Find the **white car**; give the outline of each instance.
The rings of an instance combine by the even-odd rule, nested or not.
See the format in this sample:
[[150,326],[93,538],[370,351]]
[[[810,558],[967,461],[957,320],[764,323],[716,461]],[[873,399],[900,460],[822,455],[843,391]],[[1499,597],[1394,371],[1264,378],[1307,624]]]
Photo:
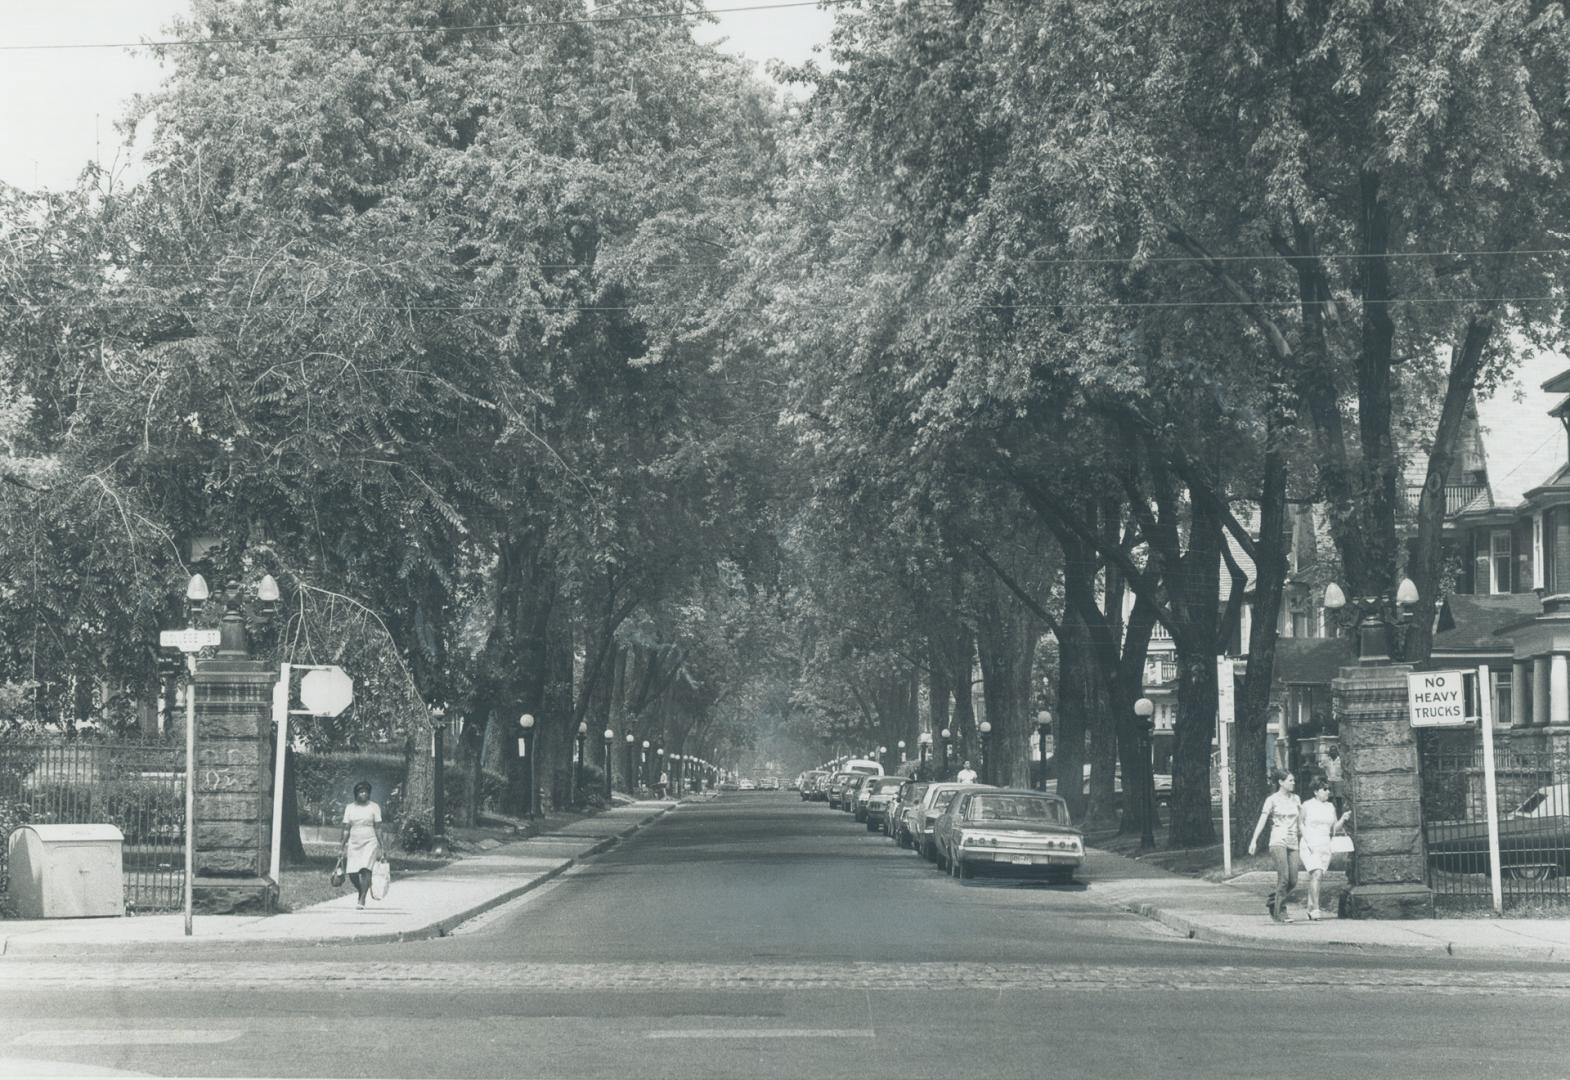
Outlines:
[[748,778],[744,778],[739,781],[739,790],[748,791],[756,789],[756,785],[752,779]]
[[758,784],[758,790],[764,790],[776,791],[780,790],[780,782],[778,777],[764,777]]

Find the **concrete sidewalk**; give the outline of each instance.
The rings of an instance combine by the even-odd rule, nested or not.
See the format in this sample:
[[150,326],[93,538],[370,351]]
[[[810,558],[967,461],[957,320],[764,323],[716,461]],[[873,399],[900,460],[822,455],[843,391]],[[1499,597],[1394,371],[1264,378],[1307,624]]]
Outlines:
[[1102,902],[1157,921],[1193,939],[1232,945],[1299,951],[1340,951],[1376,955],[1449,955],[1457,958],[1570,963],[1570,919],[1443,918],[1430,920],[1342,920],[1333,913],[1344,875],[1327,878],[1322,902],[1327,909],[1318,923],[1306,919],[1306,882],[1301,881],[1288,902],[1293,922],[1283,925],[1272,922],[1264,900],[1275,884],[1274,873],[1257,872],[1240,875],[1225,883],[1215,883],[1165,871],[1110,852],[1090,848],[1084,879],[1089,883],[1088,895]]
[[[195,916],[193,937],[185,938],[181,914],[99,919],[0,921],[0,956],[39,956],[121,952],[140,945],[232,949],[249,945],[277,946],[396,942],[441,936],[461,923],[528,892],[566,871],[580,860],[604,850],[680,805],[676,800],[637,802],[607,810],[540,836],[508,843],[433,871],[394,880],[387,899],[358,910],[352,889],[335,899],[290,913],[271,916]],[[696,801],[713,796],[689,796]]]

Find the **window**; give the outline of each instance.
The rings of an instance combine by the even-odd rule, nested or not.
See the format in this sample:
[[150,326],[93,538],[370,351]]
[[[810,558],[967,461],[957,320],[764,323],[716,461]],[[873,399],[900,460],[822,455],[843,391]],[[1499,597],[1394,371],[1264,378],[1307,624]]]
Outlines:
[[1491,531],[1490,593],[1507,593],[1512,591],[1512,575],[1513,561],[1511,535],[1509,529],[1496,529]]
[[1304,638],[1312,636],[1309,613],[1304,610],[1293,609],[1291,616],[1291,638]]
[[1545,587],[1546,579],[1544,557],[1544,524],[1543,515],[1540,511],[1532,516],[1532,585],[1534,589],[1541,589]]
[[1494,725],[1508,725],[1511,720],[1513,689],[1513,671],[1509,669],[1502,669],[1493,673],[1494,687]]
[[1560,585],[1555,567],[1556,552],[1554,526],[1557,522],[1559,510],[1543,512],[1543,556],[1541,560],[1544,591],[1553,593]]

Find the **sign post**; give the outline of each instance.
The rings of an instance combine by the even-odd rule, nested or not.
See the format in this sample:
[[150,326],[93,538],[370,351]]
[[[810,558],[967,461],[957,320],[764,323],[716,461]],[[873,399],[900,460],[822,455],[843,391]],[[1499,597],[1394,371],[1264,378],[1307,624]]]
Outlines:
[[1492,903],[1495,914],[1502,914],[1502,880],[1497,789],[1493,735],[1492,699],[1489,670],[1485,664],[1479,667],[1477,673],[1478,704],[1481,724],[1485,790],[1485,807],[1489,851]]
[[196,655],[202,648],[219,646],[222,633],[217,629],[187,629],[160,632],[160,647],[179,649],[186,656],[188,675],[186,690],[186,759],[184,805],[184,834],[183,917],[184,936],[193,936],[194,820],[194,804],[195,800],[194,777],[196,750],[195,725],[195,689]]
[[281,889],[281,834],[282,828],[284,775],[289,734],[288,728],[291,664],[281,663],[279,680],[274,684],[272,705],[275,731],[275,766],[273,775],[274,791],[272,818],[270,861],[271,878],[275,887]]
[[1222,829],[1224,872],[1228,878],[1232,875],[1231,803],[1231,773],[1229,755],[1230,734],[1235,720],[1235,691],[1234,662],[1231,658],[1223,656],[1217,659],[1219,775],[1222,810]]

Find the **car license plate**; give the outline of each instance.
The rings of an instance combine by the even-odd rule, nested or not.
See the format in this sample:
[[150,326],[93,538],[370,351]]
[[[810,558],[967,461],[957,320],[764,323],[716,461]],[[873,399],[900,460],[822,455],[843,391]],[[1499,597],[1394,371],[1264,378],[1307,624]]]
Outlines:
[[1037,856],[1012,856],[1009,861],[1015,865],[1046,865],[1071,863],[1075,861],[1072,856],[1060,855],[1039,855]]

